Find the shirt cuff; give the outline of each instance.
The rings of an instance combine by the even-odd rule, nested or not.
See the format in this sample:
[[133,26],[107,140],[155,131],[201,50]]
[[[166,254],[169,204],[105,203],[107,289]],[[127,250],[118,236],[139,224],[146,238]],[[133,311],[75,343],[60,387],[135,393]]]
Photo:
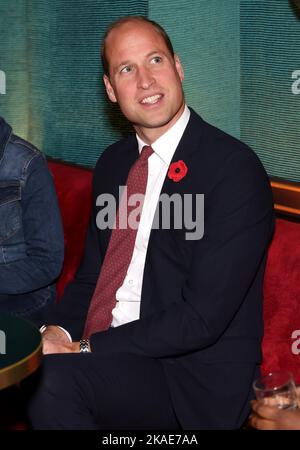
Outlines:
[[[73,342],[72,339],[71,335],[70,334],[67,330],[60,326],[56,325],[59,328],[66,334],[68,338],[71,343]],[[44,326],[41,326],[39,330],[40,330],[40,333],[42,333],[46,330],[47,326],[46,325],[42,325]]]

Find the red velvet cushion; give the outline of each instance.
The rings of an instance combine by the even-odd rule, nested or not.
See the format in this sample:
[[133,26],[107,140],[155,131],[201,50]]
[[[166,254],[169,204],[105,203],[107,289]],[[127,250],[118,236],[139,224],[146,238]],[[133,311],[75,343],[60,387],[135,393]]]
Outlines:
[[48,161],[49,168],[53,175],[64,227],[65,253],[63,269],[57,284],[57,297],[60,299],[67,284],[72,280],[80,262],[83,252],[86,232],[91,209],[92,195],[92,170],[86,169],[70,165],[62,162]]
[[269,250],[264,285],[264,311],[265,333],[263,343],[263,364],[262,369],[263,373],[279,370],[288,370],[294,373],[297,383],[300,383],[300,354],[295,356],[292,352],[292,345],[294,341],[291,337],[293,331],[300,329],[300,223],[292,222],[277,218],[275,234]]

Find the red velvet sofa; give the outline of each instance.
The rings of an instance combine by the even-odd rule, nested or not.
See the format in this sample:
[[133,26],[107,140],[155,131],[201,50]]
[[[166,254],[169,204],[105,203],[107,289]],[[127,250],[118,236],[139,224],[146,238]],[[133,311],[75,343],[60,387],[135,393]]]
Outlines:
[[[277,217],[274,237],[269,249],[264,286],[264,311],[265,333],[263,341],[263,360],[262,369],[263,373],[284,369],[290,370],[294,374],[297,383],[300,383],[300,222],[293,221]],[[83,252],[84,241],[91,205],[91,190],[92,170],[72,166],[61,162],[49,161],[49,167],[53,175],[62,216],[65,234],[65,260],[62,273],[57,283],[58,298],[60,298],[66,285],[73,277]],[[292,337],[292,333],[299,328],[299,356],[291,351],[297,349],[297,339]]]

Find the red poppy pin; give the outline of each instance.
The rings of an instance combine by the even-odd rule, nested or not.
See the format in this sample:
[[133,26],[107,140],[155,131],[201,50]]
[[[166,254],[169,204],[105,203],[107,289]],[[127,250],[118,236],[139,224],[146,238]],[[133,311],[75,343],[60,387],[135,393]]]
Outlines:
[[188,171],[188,169],[186,165],[183,160],[178,160],[180,161],[174,162],[172,163],[169,168],[168,173],[168,177],[175,182],[178,182],[182,180],[186,175]]

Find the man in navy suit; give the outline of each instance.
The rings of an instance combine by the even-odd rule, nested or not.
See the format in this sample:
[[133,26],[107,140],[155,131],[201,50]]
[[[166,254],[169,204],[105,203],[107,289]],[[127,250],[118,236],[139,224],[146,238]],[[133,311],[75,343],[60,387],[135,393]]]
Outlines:
[[[94,180],[94,206],[89,226],[84,257],[75,279],[67,288],[63,298],[43,331],[44,354],[43,376],[31,401],[30,414],[34,428],[80,429],[231,429],[240,427],[249,414],[253,380],[257,375],[261,357],[263,280],[267,249],[273,230],[272,197],[267,175],[257,157],[246,145],[203,121],[194,111],[186,106],[182,89],[183,69],[166,33],[158,24],[140,17],[131,17],[118,20],[107,30],[102,50],[105,87],[110,100],[118,104],[126,118],[132,123],[136,134],[112,145],[103,154],[96,165]],[[111,235],[111,229],[99,229],[100,197],[106,194],[118,199],[119,186],[125,186],[128,173],[145,144],[154,150],[148,160],[148,180],[144,203],[130,263],[123,282],[115,294],[116,300],[109,329],[93,333],[88,341],[81,341],[89,307],[103,263]],[[203,218],[196,210],[194,223],[190,218],[178,228],[176,212],[170,212],[170,227],[151,227],[161,194],[169,198],[175,194],[184,202],[187,195],[204,196],[204,234],[200,222]],[[194,237],[191,232],[191,221],[195,224]]]

